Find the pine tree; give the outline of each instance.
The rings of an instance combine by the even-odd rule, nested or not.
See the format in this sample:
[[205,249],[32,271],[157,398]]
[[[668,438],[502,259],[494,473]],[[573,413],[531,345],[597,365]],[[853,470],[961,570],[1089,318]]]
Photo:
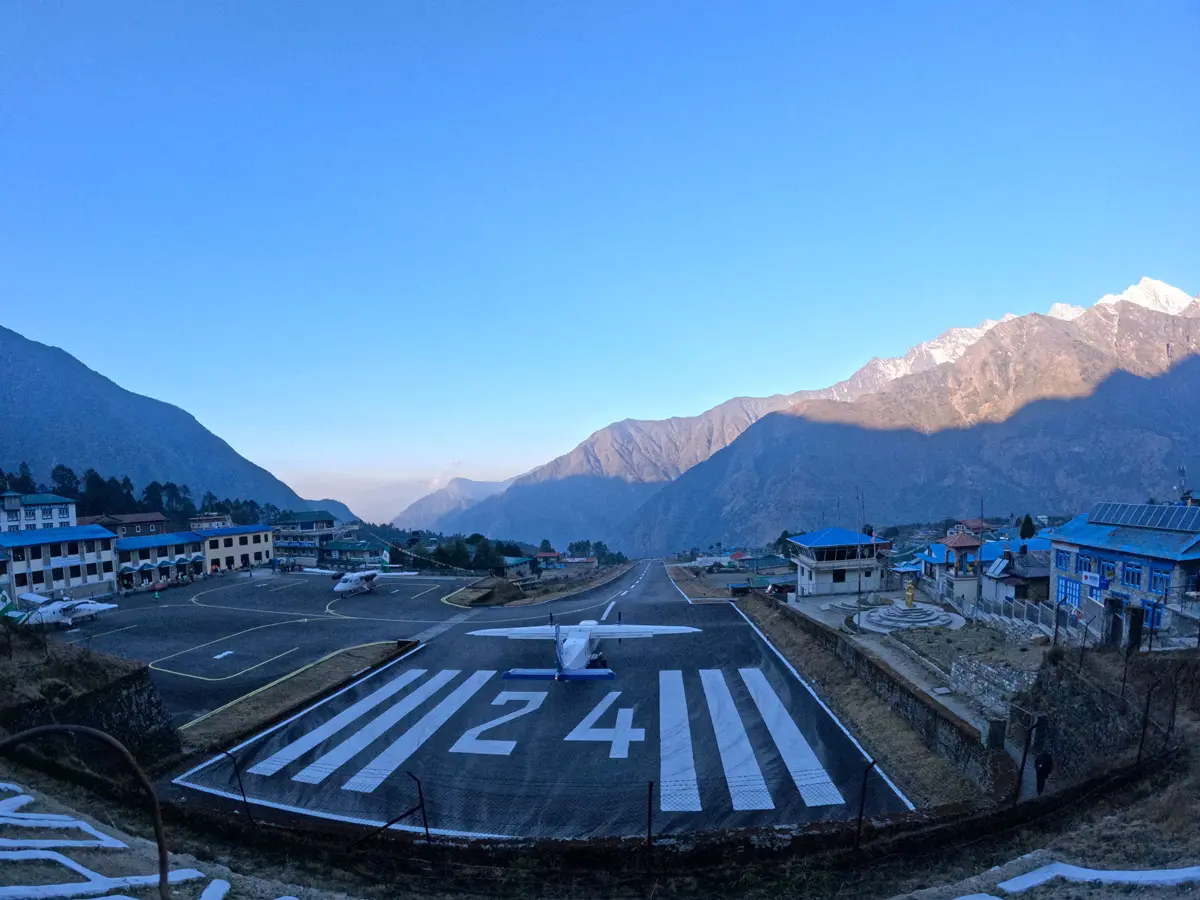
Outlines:
[[1031,538],[1036,534],[1037,529],[1030,515],[1026,514],[1021,524],[1020,531],[1020,539],[1025,540]]

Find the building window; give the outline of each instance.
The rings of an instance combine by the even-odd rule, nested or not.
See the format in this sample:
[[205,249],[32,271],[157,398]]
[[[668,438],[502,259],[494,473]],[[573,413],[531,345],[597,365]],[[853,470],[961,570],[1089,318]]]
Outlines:
[[135,533],[140,533],[141,531],[141,527],[142,526],[139,525],[135,526]]
[[1167,590],[1170,578],[1170,573],[1166,571],[1156,570],[1152,570],[1150,578],[1150,591],[1154,593],[1165,594]]
[[1069,551],[1063,550],[1055,550],[1055,568],[1065,571],[1069,571],[1070,567],[1070,555]]
[[247,536],[240,536],[239,539],[239,545],[244,546],[248,544],[248,540]]
[[1144,605],[1144,626],[1152,630],[1157,630],[1162,628],[1163,622],[1163,604],[1147,601]]
[[233,546],[232,538],[228,537],[224,539],[224,547],[228,548]]
[[95,540],[86,540],[85,543],[85,553],[95,553]]
[[219,546],[219,542],[216,538],[209,541],[209,549],[217,549]]
[[36,511],[33,509],[26,509],[24,517],[26,521],[32,520],[36,518]]
[[144,561],[148,561],[150,557],[149,548],[142,548],[138,550],[138,559]]
[[77,542],[68,542],[67,556],[73,556],[78,555],[79,551],[78,544]]
[[60,557],[64,555],[62,551],[62,545],[55,544],[49,546],[49,553],[51,557]]
[[1096,603],[1100,603],[1100,588],[1093,586],[1089,586],[1088,590],[1089,594],[1088,595],[1090,600]]
[[[19,547],[14,547],[11,552],[13,561],[20,562],[26,561],[26,553],[25,548]],[[36,550],[41,548],[32,548]]]
[[105,573],[112,573],[113,569],[113,564],[111,560],[105,560],[102,564],[102,571]]
[[101,551],[109,551],[111,546],[111,539],[101,539],[100,543],[100,547]]
[[227,569],[232,569],[234,566],[234,557],[228,555],[225,559],[225,564]]
[[1142,566],[1126,562],[1123,566],[1122,577],[1122,584],[1129,587],[1140,588],[1142,581]]
[[1079,553],[1076,558],[1076,573],[1091,573],[1093,570],[1093,558]]
[[16,587],[21,588],[28,586],[28,577],[26,573],[16,573],[14,576],[14,583]]
[[68,507],[64,506],[57,507],[57,512],[58,518],[63,519],[69,518],[69,512]]
[[270,560],[270,552],[268,551],[263,551],[264,553],[264,559]]
[[118,558],[121,563],[127,563],[131,561],[131,555],[130,551],[118,551]]
[[872,575],[873,570],[871,569],[866,569],[863,573],[864,577],[869,579]]
[[262,561],[262,555],[261,551],[256,551],[254,554],[254,559],[257,563]]
[[253,543],[257,544],[262,542],[261,541],[261,535],[257,534],[253,535]]
[[153,533],[154,532],[156,532],[156,526],[154,525],[150,525],[149,527],[149,531]]
[[58,582],[63,580],[63,569],[59,567],[55,567],[57,568],[52,568],[51,573],[52,581]]
[[73,565],[69,567],[69,574],[72,579],[76,579],[81,577],[81,569],[79,565]]
[[98,574],[98,568],[96,563],[88,563],[86,566],[86,572],[88,576],[94,576]]
[[1100,563],[1100,573],[1102,578],[1109,582],[1115,580],[1116,576],[1116,563],[1110,560],[1102,560]]
[[32,585],[40,585],[44,584],[45,578],[44,570],[37,570],[32,573]]
[[51,519],[53,516],[53,512],[51,508],[47,507],[41,507],[41,519]]
[[56,526],[52,523],[44,523],[42,526],[43,529],[50,529],[55,527]]
[[846,580],[846,569],[834,569],[832,572],[832,581],[835,583],[844,583]]
[[37,530],[37,524],[24,524],[24,530],[28,531]]
[[19,511],[15,510],[11,510],[7,512],[7,521],[12,522],[19,520]]
[[30,548],[29,555],[31,560],[40,560],[42,557],[42,546],[34,546]]

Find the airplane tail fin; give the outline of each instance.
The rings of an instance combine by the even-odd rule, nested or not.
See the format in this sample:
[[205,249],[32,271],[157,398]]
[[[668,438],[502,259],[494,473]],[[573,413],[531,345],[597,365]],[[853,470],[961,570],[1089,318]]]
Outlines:
[[615,678],[615,672],[610,669],[538,669],[518,668],[509,670],[503,673],[502,678],[509,680],[532,680],[569,681],[610,680]]

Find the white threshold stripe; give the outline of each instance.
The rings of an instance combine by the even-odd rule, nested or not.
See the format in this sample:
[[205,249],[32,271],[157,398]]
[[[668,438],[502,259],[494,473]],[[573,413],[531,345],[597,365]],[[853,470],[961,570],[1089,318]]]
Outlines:
[[248,771],[257,775],[270,776],[337,733],[426,673],[424,669],[411,669],[401,673],[395,678],[335,716],[327,722],[282,748],[265,760],[251,767]]
[[[230,749],[228,753],[235,753],[281,729],[300,718],[351,690],[369,679],[377,677],[414,654],[424,649],[425,645],[421,644],[359,679],[341,688],[337,691],[259,733],[253,735]],[[226,755],[222,753],[213,756],[195,766],[173,779],[171,783],[183,785],[189,777],[215,764],[229,761]],[[184,786],[196,787],[190,782]]]
[[294,781],[319,784],[355,755],[363,750],[399,721],[460,674],[460,670],[441,670],[379,716],[292,777]]
[[496,674],[494,670],[482,670],[474,673],[387,748],[344,784],[342,789],[366,793],[372,792],[414,753],[476,693]]
[[391,592],[389,593],[393,595],[399,593],[401,589],[397,588],[397,589],[390,591]]
[[701,806],[682,671],[668,670],[659,672],[660,764],[660,810],[700,812]]
[[733,810],[768,810],[776,808],[755,756],[753,748],[722,672],[718,670],[701,670],[700,675],[715,733],[720,757],[731,799]]
[[609,603],[601,617],[600,621],[606,621],[615,605],[615,599]]
[[818,758],[761,670],[756,668],[742,668],[739,672],[753,699],[784,764],[807,806],[823,806],[842,805],[845,801]]
[[[814,700],[837,725],[862,755],[865,761],[872,759],[853,735],[800,674],[786,657],[771,642],[750,618],[734,603],[730,603],[731,607],[740,615],[758,636],[772,651],[798,682],[804,686]],[[894,792],[910,811],[916,810],[915,806],[883,770],[877,764],[875,769]]]

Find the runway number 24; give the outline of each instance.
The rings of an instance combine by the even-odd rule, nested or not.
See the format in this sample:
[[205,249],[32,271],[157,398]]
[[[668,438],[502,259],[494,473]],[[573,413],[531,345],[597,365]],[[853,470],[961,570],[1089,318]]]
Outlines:
[[595,724],[605,713],[621,694],[618,690],[607,694],[564,739],[568,741],[589,741],[606,742],[610,744],[609,758],[627,758],[631,741],[645,741],[645,729],[632,727],[633,708],[621,708],[616,711],[616,723],[614,728],[596,728]]
[[[521,707],[466,731],[451,748],[449,752],[507,756],[516,748],[516,741],[508,740],[484,739],[480,736],[487,731],[533,712],[541,706],[547,696],[546,692],[503,691],[496,696],[491,705],[502,706],[512,703],[523,703]],[[633,708],[617,709],[615,726],[611,728],[599,728],[595,725],[619,697],[619,690],[607,694],[563,740],[570,741],[592,741],[610,744],[609,758],[628,758],[630,743],[645,741],[645,729],[633,728]]]

